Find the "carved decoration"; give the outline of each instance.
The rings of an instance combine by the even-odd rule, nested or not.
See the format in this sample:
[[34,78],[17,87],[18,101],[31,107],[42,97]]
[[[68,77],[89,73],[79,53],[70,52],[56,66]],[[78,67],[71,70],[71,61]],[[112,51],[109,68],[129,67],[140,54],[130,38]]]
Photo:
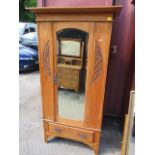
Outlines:
[[94,65],[93,78],[92,82],[96,81],[99,76],[101,75],[103,67],[103,59],[101,47],[100,48],[99,42],[96,41],[95,46],[95,50]]
[[46,43],[46,44],[44,48],[43,55],[43,59],[44,69],[48,76],[50,77],[50,59],[49,46],[49,39]]

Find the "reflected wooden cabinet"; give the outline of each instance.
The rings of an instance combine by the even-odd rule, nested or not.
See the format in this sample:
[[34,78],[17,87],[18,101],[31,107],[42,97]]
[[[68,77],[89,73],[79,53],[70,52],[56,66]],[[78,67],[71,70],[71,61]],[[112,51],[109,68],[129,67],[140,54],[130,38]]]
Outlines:
[[72,89],[76,91],[77,92],[79,91],[79,87],[80,83],[79,84],[80,80],[80,77],[81,67],[77,66],[69,65],[64,65],[58,64],[58,80],[59,78],[58,84],[60,88],[68,89]]
[[[69,38],[74,36],[76,35],[74,34],[75,30],[67,30],[67,34],[65,36],[67,37],[68,35],[68,38],[62,39],[64,38],[58,38],[58,50],[57,61],[58,65],[57,69],[58,73],[57,72],[58,78],[58,84],[60,88],[67,89],[76,90],[74,91],[79,92],[80,83],[81,79],[80,81],[82,75],[81,72],[83,66],[83,62],[84,44],[82,41],[82,37],[81,39]],[[66,32],[65,30],[59,33],[61,33],[61,36],[63,36],[63,33]],[[70,37],[69,36],[69,34],[71,34]]]
[[60,137],[78,141],[86,144],[94,150],[96,155],[98,154],[103,112],[104,95],[105,91],[106,77],[110,42],[112,27],[112,22],[114,17],[120,13],[121,6],[114,6],[110,7],[89,7],[67,8],[28,8],[35,13],[38,26],[39,56],[41,86],[42,102],[43,112],[44,134],[46,143],[50,139],[56,137]]

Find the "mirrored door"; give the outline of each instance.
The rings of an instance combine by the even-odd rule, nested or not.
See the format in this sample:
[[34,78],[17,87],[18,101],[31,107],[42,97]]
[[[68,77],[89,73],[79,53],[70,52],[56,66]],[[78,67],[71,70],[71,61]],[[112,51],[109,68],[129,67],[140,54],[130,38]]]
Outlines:
[[99,22],[65,22],[53,22],[53,31],[52,35],[53,40],[54,68],[55,85],[54,89],[55,111],[55,121],[61,123],[66,124],[72,126],[72,125],[80,127],[95,128],[101,128],[101,121],[95,121],[97,120],[101,120],[102,116],[103,103],[104,97],[106,76],[108,60],[110,41],[109,39],[111,34],[111,23]]

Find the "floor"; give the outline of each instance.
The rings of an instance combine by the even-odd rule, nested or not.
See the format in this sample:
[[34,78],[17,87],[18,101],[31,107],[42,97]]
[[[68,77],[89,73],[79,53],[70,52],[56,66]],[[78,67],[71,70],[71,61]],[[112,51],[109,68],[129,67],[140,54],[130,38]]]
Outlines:
[[[47,143],[44,142],[43,134],[42,121],[41,122],[42,116],[41,104],[40,89],[40,84],[39,73],[40,72],[36,71],[35,72],[31,72],[23,73],[19,75],[19,85],[20,83],[19,89],[20,93],[19,96],[20,104],[19,108],[20,112],[20,125],[19,129],[20,131],[19,138],[20,136],[19,142],[20,140],[19,154],[22,155],[94,155],[94,152],[87,146],[83,144],[76,142],[58,138],[56,138]],[[120,131],[119,128],[119,124],[116,122],[105,121],[103,127],[102,134],[101,138],[100,151],[99,155],[120,155],[120,152],[122,136]]]

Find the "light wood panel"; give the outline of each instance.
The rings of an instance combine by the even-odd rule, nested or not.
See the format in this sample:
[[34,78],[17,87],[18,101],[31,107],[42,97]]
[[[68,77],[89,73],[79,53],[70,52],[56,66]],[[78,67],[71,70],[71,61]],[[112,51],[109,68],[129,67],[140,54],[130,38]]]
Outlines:
[[54,113],[55,106],[53,98],[54,98],[54,94],[53,75],[53,49],[52,30],[52,24],[50,23],[41,22],[38,26],[38,32],[39,50],[39,66],[40,70],[41,92],[42,96],[43,118],[45,119],[54,120],[55,118],[55,111]]
[[52,13],[60,14],[58,13],[62,14],[64,13],[68,15],[69,15],[73,13],[80,13],[82,12],[83,14],[87,13],[91,14],[92,13],[100,13],[104,14],[108,13],[112,14],[117,15],[119,14],[122,6],[120,5],[116,5],[118,6],[108,6],[110,7],[106,6],[83,6],[77,7],[79,6],[73,7],[31,7],[26,9],[32,11],[37,14],[39,13],[40,14],[54,14]]
[[37,15],[36,21],[38,22],[45,21],[43,22],[47,21],[45,22],[56,21],[67,21],[67,22],[71,21],[76,22],[80,21],[81,23],[81,21],[84,22],[101,21],[112,22],[113,20],[113,15],[108,13],[103,15],[104,14],[99,13],[95,14],[91,14],[85,13],[86,14],[81,13],[77,14],[72,13],[74,14],[70,14],[66,16],[66,14],[41,14]]
[[95,25],[94,37],[93,46],[93,51],[89,53],[88,58],[88,69],[89,71],[87,77],[87,82],[86,93],[87,91],[86,97],[86,101],[85,116],[85,126],[92,128],[96,128],[100,130],[102,121],[103,105],[105,88],[108,60],[109,51],[110,43],[111,30],[112,26],[110,23],[98,22],[96,22]]

